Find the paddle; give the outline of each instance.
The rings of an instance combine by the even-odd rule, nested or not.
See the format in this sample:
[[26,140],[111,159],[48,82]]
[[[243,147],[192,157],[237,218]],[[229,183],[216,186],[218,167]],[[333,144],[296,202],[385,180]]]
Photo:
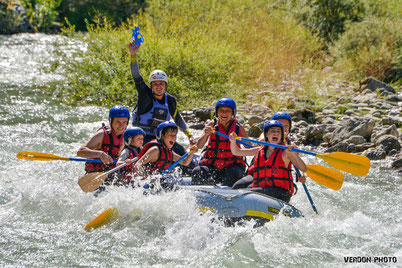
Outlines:
[[[323,166],[317,165],[307,165],[307,169],[306,174],[310,177],[316,182],[329,188],[336,190],[340,189],[343,183],[343,174],[340,172]],[[248,147],[252,147],[253,146],[249,144],[241,141],[237,139],[236,142],[240,143]],[[214,132],[218,135],[226,138],[229,139],[229,136],[226,135],[219,132]]]
[[[51,161],[55,160],[74,161],[86,162],[97,163],[104,163],[99,159],[93,159],[77,158],[73,158],[63,157],[51,154],[46,153],[32,152],[22,151],[17,154],[17,158],[20,159],[35,161]],[[115,164],[118,161],[114,161]]]
[[[106,224],[110,223],[118,218],[118,212],[117,208],[113,207],[114,208],[109,208],[96,217],[96,218],[86,225],[84,229],[87,231],[98,228]],[[167,173],[171,170],[187,157],[190,153],[191,151],[185,154],[181,157],[174,163],[168,167],[165,171],[164,171],[160,174],[163,175]],[[109,170],[111,171],[107,171],[110,173],[114,172],[113,170]],[[115,168],[115,169],[120,167],[126,164],[127,163]],[[107,174],[104,174],[100,176],[103,176]],[[101,185],[99,184],[98,188]],[[144,186],[144,188],[148,188],[146,187]],[[97,189],[96,187],[94,190]],[[86,174],[89,175],[91,174]]]
[[[305,183],[302,183],[304,189],[307,196],[312,207],[316,214],[318,214],[318,212],[313,201]],[[301,177],[301,174],[298,168],[295,167],[295,169],[297,173],[298,176]]]
[[[115,172],[128,165],[127,163],[123,163],[123,164],[116,167],[106,172],[95,172],[86,174],[78,180],[78,183],[81,188],[84,192],[91,192],[99,188],[102,184],[107,176],[112,173]],[[132,159],[132,162],[136,161],[139,158],[135,157],[137,158]]]
[[107,209],[86,225],[84,229],[88,232],[89,232],[94,229],[96,229],[108,223],[110,223],[113,221],[117,220],[117,219],[119,215],[117,208],[113,207]]
[[[292,148],[292,151],[294,151],[311,155],[321,158],[333,167],[346,172],[359,176],[364,176],[368,174],[370,167],[370,161],[367,157],[359,155],[352,154],[344,152],[337,152],[325,154],[318,154],[313,152],[305,151],[300,149]],[[270,146],[282,149],[288,149],[288,147],[282,145],[274,144],[270,143],[242,137],[238,137],[239,140],[249,142],[255,143],[263,145]]]

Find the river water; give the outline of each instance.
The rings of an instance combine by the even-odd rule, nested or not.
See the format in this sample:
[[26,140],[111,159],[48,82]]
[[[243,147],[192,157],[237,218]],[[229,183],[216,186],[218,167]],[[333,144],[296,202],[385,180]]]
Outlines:
[[[378,163],[373,163],[369,174],[363,178],[345,173],[345,181],[340,191],[334,191],[309,180],[307,184],[320,215],[315,215],[301,186],[298,194],[292,198],[291,203],[304,213],[304,218],[291,219],[283,216],[258,228],[252,228],[253,222],[240,226],[226,227],[212,215],[199,215],[192,196],[184,191],[155,196],[145,196],[136,190],[122,189],[113,189],[97,198],[80,190],[77,181],[84,173],[83,163],[68,161],[26,161],[15,158],[19,151],[43,152],[74,158],[77,150],[107,118],[108,108],[91,106],[85,107],[71,107],[61,104],[39,90],[36,85],[64,77],[42,73],[41,67],[47,60],[56,58],[54,52],[59,49],[74,50],[83,46],[62,37],[39,34],[21,34],[10,36],[0,36],[0,131],[1,157],[0,184],[0,266],[73,267],[99,266],[112,267],[187,267],[192,265],[200,267],[339,267],[347,264],[353,267],[402,266],[402,207],[401,188],[402,178],[396,172],[380,168]],[[89,233],[83,227],[96,216],[109,207],[117,207],[121,216],[116,222]],[[325,164],[313,158],[303,156],[306,162]],[[354,257],[354,263],[345,262],[346,257]],[[184,135],[178,138],[185,143]],[[53,45],[56,40],[63,45]],[[380,259],[375,257],[392,257]]]

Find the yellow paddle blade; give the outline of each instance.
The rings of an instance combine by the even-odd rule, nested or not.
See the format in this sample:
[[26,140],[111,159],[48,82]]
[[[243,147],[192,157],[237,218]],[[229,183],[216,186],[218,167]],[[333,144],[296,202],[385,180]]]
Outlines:
[[32,152],[22,151],[17,154],[17,158],[19,159],[32,160],[43,161],[62,160],[68,160],[70,159],[66,157],[62,157],[55,155],[46,153]]
[[340,172],[336,170],[319,165],[307,165],[307,169],[306,174],[312,179],[316,182],[329,188],[335,190],[339,190],[341,187],[344,181],[344,175]]
[[92,173],[89,173],[80,178],[79,177],[78,183],[81,189],[85,192],[91,192],[97,189],[101,186],[108,174],[101,172],[96,172]]
[[88,232],[89,232],[94,229],[96,229],[106,224],[111,223],[118,219],[119,215],[117,208],[113,207],[108,209],[103,212],[90,222],[86,225],[84,229]]
[[359,176],[365,176],[368,174],[370,167],[370,161],[367,157],[343,152],[333,152],[335,153],[321,154],[317,154],[316,156],[324,160],[333,167],[346,172]]

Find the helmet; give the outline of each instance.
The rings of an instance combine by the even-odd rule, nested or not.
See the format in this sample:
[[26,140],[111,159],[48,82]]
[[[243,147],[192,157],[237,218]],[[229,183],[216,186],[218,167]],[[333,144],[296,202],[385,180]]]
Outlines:
[[109,118],[110,124],[112,123],[112,119],[116,117],[126,118],[130,119],[130,114],[129,109],[122,105],[116,105],[111,108],[109,112]]
[[237,115],[236,114],[236,104],[234,100],[230,98],[221,98],[221,99],[217,101],[215,108],[215,114],[217,115],[218,106],[219,107],[231,107],[233,110],[233,116]]
[[165,133],[165,129],[167,128],[178,129],[177,125],[174,122],[170,121],[166,121],[161,123],[157,126],[155,133],[157,139],[161,139],[162,135],[163,134]]
[[[276,120],[271,120],[265,123],[263,128],[264,134],[265,135],[265,134],[268,130],[269,128],[274,127],[280,127],[281,129],[282,136],[281,139],[283,142],[284,138],[284,128],[281,122]],[[267,138],[265,137],[266,142],[267,140]]]
[[125,145],[130,145],[131,141],[132,138],[138,135],[146,135],[145,131],[139,127],[128,127],[125,131],[123,136]]
[[152,71],[149,77],[149,82],[151,85],[151,82],[156,81],[162,81],[166,82],[167,85],[168,83],[168,78],[165,72],[161,70],[156,70]]
[[274,120],[283,119],[287,119],[289,122],[290,127],[289,128],[289,132],[290,132],[292,120],[290,114],[285,112],[278,112],[274,114],[271,119]]

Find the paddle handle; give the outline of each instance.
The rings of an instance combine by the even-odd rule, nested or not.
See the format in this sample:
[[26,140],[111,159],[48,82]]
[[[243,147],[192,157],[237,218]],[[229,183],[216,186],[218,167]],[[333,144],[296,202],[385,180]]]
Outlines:
[[160,174],[163,175],[169,172],[170,171],[182,161],[191,153],[187,152],[174,163],[171,165],[165,170]]
[[[316,214],[318,214],[318,212],[313,201],[305,183],[302,183],[304,189],[306,194],[313,209]],[[296,166],[295,168],[297,173],[300,178],[301,174],[298,168]]]
[[[238,142],[238,143],[243,145],[247,147],[253,147],[253,146],[247,143],[242,141],[242,140],[237,139],[236,142]],[[221,133],[217,131],[215,131],[213,132],[219,136],[223,137],[227,139],[230,139],[228,135]]]
[[[254,143],[262,145],[270,146],[282,149],[288,149],[288,147],[283,145],[275,144],[262,141],[246,138],[242,137],[238,137],[240,140]],[[293,148],[292,147],[292,151],[293,151],[297,152],[311,155],[316,156],[316,153],[302,150],[301,149]]]

